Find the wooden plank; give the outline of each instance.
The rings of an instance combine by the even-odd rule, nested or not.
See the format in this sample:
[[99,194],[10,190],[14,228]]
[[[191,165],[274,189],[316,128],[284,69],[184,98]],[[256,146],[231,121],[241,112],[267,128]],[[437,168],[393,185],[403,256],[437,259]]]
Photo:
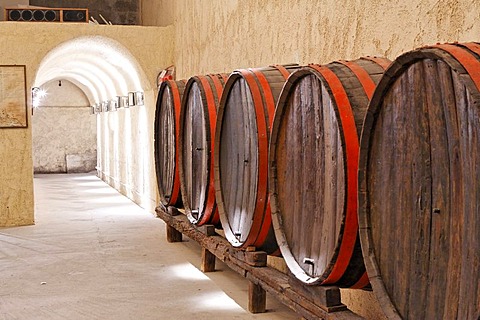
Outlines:
[[267,256],[266,252],[262,251],[254,251],[252,252],[246,252],[245,255],[245,261],[248,265],[256,267],[265,267],[267,264]]
[[[292,202],[291,209],[284,212],[284,216],[293,215],[292,225],[285,225],[284,229],[292,228],[292,235],[288,244],[296,261],[302,263],[306,255],[305,248],[301,248],[300,241],[303,235],[302,214],[305,214],[302,210],[302,194],[305,190],[303,188],[303,165],[302,160],[304,151],[302,142],[303,134],[303,114],[301,102],[301,92],[295,92],[294,98],[290,107],[292,110],[292,127],[287,129],[288,133],[292,138],[287,147],[287,152],[292,154],[292,160],[289,164],[289,170],[286,174],[292,178],[291,182],[287,183],[288,187],[285,191],[284,198],[280,201],[285,202]],[[302,191],[294,189],[292,193],[292,186],[302,186]]]
[[430,253],[428,281],[425,285],[427,286],[427,290],[425,310],[425,317],[435,319],[444,318],[444,308],[450,307],[443,303],[446,291],[444,290],[448,275],[447,272],[449,253],[448,249],[450,234],[450,228],[449,223],[451,211],[450,204],[450,168],[448,148],[448,140],[443,105],[442,89],[439,79],[437,60],[423,60],[425,73],[424,79],[425,83],[426,100],[428,108],[430,135],[432,179],[432,213],[430,229]]
[[319,224],[317,236],[321,238],[316,241],[319,247],[316,248],[318,259],[316,270],[318,276],[323,275],[331,265],[333,256],[337,246],[337,240],[340,233],[341,222],[343,219],[345,207],[345,183],[345,179],[343,146],[340,139],[338,119],[335,111],[336,107],[333,103],[331,94],[322,82],[321,89],[321,95],[322,99],[321,104],[321,120],[319,129],[323,134],[323,147],[319,151],[318,157],[324,158],[322,161],[323,165],[320,174],[318,190],[324,191],[319,196],[318,203],[323,203],[323,209],[317,223]]
[[313,227],[312,234],[310,256],[314,261],[313,276],[321,276],[328,262],[324,259],[325,255],[322,252],[322,248],[325,248],[325,241],[331,235],[335,234],[335,230],[329,230],[328,234],[322,233],[323,227],[325,220],[325,212],[336,202],[334,198],[328,198],[325,196],[327,191],[331,186],[331,182],[337,180],[337,169],[331,166],[332,171],[326,173],[326,167],[333,158],[331,153],[332,147],[336,149],[335,145],[332,145],[329,140],[332,131],[328,130],[335,124],[331,122],[329,128],[325,128],[331,119],[325,117],[325,111],[331,107],[323,101],[328,98],[322,84],[319,79],[312,75],[309,76],[311,83],[312,101],[315,105],[313,118],[314,124],[314,130],[313,134],[315,138],[311,156],[314,159],[312,175],[314,176],[314,185],[312,189],[315,191],[313,196],[312,203],[316,206],[311,210]]
[[[445,117],[445,129],[448,136],[448,153],[450,180],[450,187],[451,193],[448,197],[456,201],[450,201],[449,206],[443,214],[448,216],[448,223],[450,231],[447,240],[448,264],[445,268],[444,272],[448,275],[445,281],[445,299],[443,303],[443,317],[446,319],[452,319],[457,316],[459,307],[459,293],[461,269],[461,258],[462,246],[461,239],[457,235],[461,234],[463,222],[463,212],[465,205],[464,185],[466,181],[462,171],[464,170],[461,158],[460,131],[458,114],[461,109],[465,110],[464,88],[456,78],[455,82],[452,77],[452,70],[447,64],[442,61],[437,61],[441,91],[441,99],[440,104]],[[454,82],[460,90],[456,94]]]
[[299,193],[300,203],[300,208],[294,213],[300,216],[300,232],[297,233],[295,243],[301,248],[300,255],[296,257],[305,272],[313,277],[316,262],[312,252],[313,243],[316,243],[316,236],[313,232],[315,223],[313,219],[315,211],[319,209],[313,196],[319,191],[314,188],[316,155],[312,153],[315,148],[316,137],[315,134],[315,110],[322,107],[317,105],[318,101],[313,101],[314,94],[312,89],[313,83],[318,82],[314,77],[303,78],[302,90],[294,107],[299,109],[301,113],[301,120],[302,125],[300,129],[301,139],[298,145],[300,156],[299,160],[301,164],[297,169],[301,180],[298,184],[302,190],[294,190]]
[[478,97],[476,100],[473,95],[475,93],[465,87],[462,77],[456,73],[453,74],[456,100],[460,129],[460,157],[463,167],[464,183],[463,188],[465,191],[462,211],[462,215],[455,214],[455,220],[459,225],[455,228],[461,228],[461,232],[455,235],[460,242],[461,253],[456,256],[460,258],[459,273],[459,293],[458,318],[478,318],[480,315],[480,289],[478,285],[480,282],[480,265],[474,261],[480,261],[480,239],[478,235],[480,234],[480,222],[478,218],[478,199],[480,199],[480,190],[478,183],[480,176],[478,168],[480,165],[480,161],[478,152],[480,143],[479,121],[480,117],[478,109]]
[[[398,84],[392,92],[390,103],[391,117],[385,117],[390,122],[385,122],[382,130],[387,131],[391,125],[394,129],[389,140],[385,141],[383,150],[389,158],[383,164],[386,168],[389,180],[388,194],[384,194],[387,198],[383,200],[388,211],[379,214],[387,213],[387,217],[382,220],[388,225],[381,225],[386,228],[383,232],[390,233],[383,237],[382,246],[386,247],[383,256],[382,268],[388,269],[389,281],[389,287],[394,288],[395,301],[408,307],[411,291],[405,288],[416,285],[410,283],[411,270],[410,265],[410,259],[404,259],[412,254],[410,240],[423,232],[423,223],[414,224],[415,221],[424,221],[423,217],[428,217],[428,213],[414,206],[418,202],[416,188],[423,186],[422,181],[425,171],[414,172],[416,167],[424,168],[421,164],[416,163],[417,159],[421,159],[415,152],[408,152],[411,145],[418,145],[422,136],[428,129],[428,118],[423,121],[422,114],[421,98],[416,92],[422,85],[421,78],[414,78],[422,75],[422,68],[417,68],[398,80]],[[398,253],[393,254],[389,252],[393,247],[397,247]],[[424,294],[421,288],[416,288],[418,295]],[[425,154],[428,160],[429,154],[427,142]],[[402,94],[402,92],[412,92],[416,93],[410,95]],[[425,130],[422,124],[427,124]],[[421,240],[416,243],[423,244]]]

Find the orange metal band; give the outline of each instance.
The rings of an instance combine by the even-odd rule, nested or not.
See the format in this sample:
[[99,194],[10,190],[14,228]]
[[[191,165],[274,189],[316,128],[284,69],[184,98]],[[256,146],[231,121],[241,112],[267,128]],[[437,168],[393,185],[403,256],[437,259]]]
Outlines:
[[220,224],[220,218],[218,210],[218,207],[215,203],[215,208],[214,212],[211,216],[211,218],[208,224],[211,224],[216,226]]
[[[262,89],[265,100],[264,102],[268,113],[269,125],[268,132],[269,134],[273,123],[275,111],[275,103],[271,88],[269,83],[265,76],[260,70],[256,69],[250,69],[250,71],[254,73],[258,80]],[[257,197],[260,196],[267,198],[267,205],[263,213],[262,218],[263,220],[260,227],[259,234],[255,236],[255,241],[254,246],[258,247],[262,245],[265,241],[268,235],[269,229],[271,225],[271,212],[270,208],[269,201],[268,189],[266,188],[265,194],[259,194],[257,191]],[[267,148],[265,157],[268,159],[268,148]],[[264,156],[259,154],[259,158]],[[266,169],[268,172],[268,163]],[[268,179],[267,182],[268,185]]]
[[[466,50],[458,46],[450,44],[442,44],[440,45],[436,45],[431,47],[442,49],[447,52],[453,56],[465,69],[475,84],[478,90],[480,90],[480,73],[479,71],[480,63],[478,59]],[[478,45],[473,43],[469,44],[466,44],[467,48],[475,52],[480,54],[477,50],[478,50]]]
[[382,67],[385,70],[390,66],[391,62],[389,59],[378,57],[374,57],[368,56],[366,57],[362,57],[362,59],[370,60],[371,61],[376,63]]
[[359,142],[354,119],[349,99],[342,84],[334,72],[326,67],[318,65],[308,66],[319,72],[328,84],[333,94],[338,109],[345,142],[347,169],[347,193],[346,212],[343,238],[340,247],[339,254],[330,274],[321,284],[331,284],[337,282],[343,275],[348,266],[353,253],[358,231],[357,204],[357,181],[359,153]]
[[260,247],[264,244],[266,240],[272,224],[271,207],[270,208],[269,196],[267,196],[268,200],[266,209],[264,213],[263,220],[260,232],[256,238],[256,239],[253,245],[256,247]]
[[212,88],[209,82],[205,76],[198,76],[199,79],[204,89],[208,112],[209,119],[211,140],[210,153],[210,169],[208,189],[207,203],[203,214],[201,220],[196,224],[201,225],[209,222],[213,217],[215,213],[215,207],[216,203],[215,199],[214,178],[214,165],[213,160],[214,138],[216,122],[216,105],[214,96]]
[[273,65],[270,67],[273,67],[280,71],[280,72],[284,78],[286,80],[287,80],[290,74],[290,73],[284,66],[280,65]]
[[468,42],[470,43],[462,43],[461,45],[476,53],[480,55],[480,44],[478,43],[472,42]]
[[172,205],[176,203],[178,199],[180,187],[179,174],[179,152],[178,152],[180,145],[179,136],[180,138],[180,120],[181,100],[179,91],[176,82],[170,79],[169,84],[171,85],[173,98],[175,117],[175,143],[176,147],[175,152],[175,159],[174,182],[172,194],[168,204]]
[[356,63],[355,62],[345,61],[337,61],[340,63],[344,65],[350,69],[353,72],[360,82],[369,100],[371,100],[371,98],[375,89],[376,85],[368,73],[361,67]]
[[265,76],[260,70],[256,69],[249,69],[250,71],[254,73],[262,89],[265,100],[264,102],[268,113],[269,123],[269,131],[272,126],[275,110],[275,103],[274,99],[269,82],[268,81]]
[[221,99],[221,97],[223,90],[223,85],[220,81],[219,77],[221,77],[221,75],[210,75],[211,80],[212,79],[217,95],[217,103],[219,103]]
[[[243,69],[239,71],[248,84],[253,100],[255,108],[258,137],[259,160],[258,163],[257,195],[253,217],[253,221],[249,236],[244,244],[244,246],[252,245],[254,240],[256,239],[260,231],[266,203],[268,199],[267,188],[268,156],[268,148],[267,125],[265,118],[262,95],[251,70]],[[253,241],[251,236],[253,236]]]
[[369,284],[369,279],[366,271],[361,277],[354,285],[349,288],[354,289],[359,289],[363,288]]

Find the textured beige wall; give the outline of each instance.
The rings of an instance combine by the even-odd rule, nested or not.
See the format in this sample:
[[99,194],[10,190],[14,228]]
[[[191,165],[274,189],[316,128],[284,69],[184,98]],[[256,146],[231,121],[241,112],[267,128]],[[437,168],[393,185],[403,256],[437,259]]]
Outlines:
[[[145,135],[150,136],[150,140],[142,142],[149,147],[143,150],[138,147],[131,149],[133,159],[128,174],[133,177],[142,176],[142,185],[135,188],[137,192],[143,193],[148,191],[149,199],[144,200],[150,207],[156,201],[154,184],[154,174],[150,166],[134,167],[138,165],[136,157],[140,154],[145,154],[143,162],[153,162],[153,132],[154,96],[156,76],[161,69],[173,63],[173,27],[162,28],[156,27],[112,26],[98,26],[83,24],[28,23],[0,22],[0,64],[26,64],[27,88],[32,86],[38,66],[45,55],[62,42],[81,36],[90,35],[100,35],[116,40],[128,49],[137,61],[151,87],[146,89],[147,103],[144,108],[132,111],[135,115],[129,120],[132,125],[132,131],[128,136],[122,135],[118,138],[122,141],[136,141],[141,130],[146,131]],[[32,126],[27,129],[0,130],[0,226],[33,224],[34,218],[33,181],[32,140]],[[120,159],[110,158],[106,161],[112,166]],[[105,116],[99,123],[109,121],[113,124],[115,120]],[[117,179],[116,173],[106,172],[106,175],[112,179]],[[137,196],[138,201],[145,197]],[[135,121],[144,121],[136,125]],[[29,117],[29,123],[33,120]]]
[[140,24],[146,26],[167,26],[173,24],[175,19],[175,9],[178,1],[166,0],[139,0],[140,12],[145,14],[140,14]]
[[[325,63],[339,59],[352,59],[364,55],[379,55],[393,59],[401,53],[423,45],[439,42],[479,40],[480,28],[480,2],[476,0],[413,0],[403,1],[371,0],[360,1],[342,0],[269,0],[214,0],[210,1],[186,0],[179,0],[166,4],[166,12],[173,12],[176,42],[175,54],[178,77],[184,78],[197,74],[216,72],[228,72],[236,68],[268,65],[274,63]],[[149,10],[143,10],[143,23],[147,25],[160,23],[159,18],[163,13],[164,0],[155,0],[149,3]],[[170,9],[173,2],[176,6]]]

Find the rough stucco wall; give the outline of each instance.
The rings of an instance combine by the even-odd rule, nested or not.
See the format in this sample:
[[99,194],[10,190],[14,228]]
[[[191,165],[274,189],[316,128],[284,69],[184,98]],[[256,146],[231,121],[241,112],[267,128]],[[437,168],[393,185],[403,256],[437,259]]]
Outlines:
[[149,0],[139,0],[140,12],[140,24],[144,26],[166,26],[170,25],[174,23],[175,15],[176,1],[168,0],[157,0],[153,1]]
[[67,155],[77,155],[86,160],[85,173],[95,169],[96,161],[97,128],[96,123],[96,117],[91,115],[89,102],[83,92],[77,86],[63,79],[60,87],[58,81],[51,81],[40,88],[47,91],[47,96],[40,101],[39,107],[35,109],[32,118],[34,173],[67,173]]
[[[409,0],[405,1],[367,0],[363,1],[341,0],[215,0],[209,1],[187,0],[175,1],[173,5],[162,0],[152,0],[147,10],[142,10],[142,22],[146,25],[160,25],[168,21],[163,12],[172,12],[175,29],[175,64],[178,79],[187,78],[193,75],[232,71],[237,68],[264,66],[277,63],[326,63],[341,59],[353,59],[366,55],[384,56],[393,60],[400,54],[421,46],[441,42],[480,40],[480,2],[476,0]],[[349,308],[369,319],[384,319],[373,293],[356,290],[342,290],[342,298]]]
[[[437,42],[478,40],[480,32],[480,2],[473,0],[412,0],[399,2],[371,0],[362,1],[340,0],[313,1],[283,0],[262,1],[256,0],[215,0],[207,2],[191,0],[175,1],[174,15],[176,44],[175,53],[178,78],[186,78],[193,75],[217,72],[229,72],[236,68],[263,66],[275,63],[325,63],[340,59],[353,59],[363,55],[373,55],[384,56],[393,59],[402,53],[423,45]],[[143,11],[143,21],[152,23],[156,20],[150,17],[163,9],[157,6],[157,10]],[[162,5],[163,1],[156,1],[157,5]]]
[[[143,128],[151,138],[146,143],[149,149],[132,148],[132,155],[145,154],[145,162],[153,162],[153,116],[155,106],[153,102],[154,88],[156,76],[160,70],[173,63],[173,28],[113,26],[96,26],[85,24],[59,24],[0,22],[0,64],[26,64],[27,88],[32,86],[39,65],[42,59],[49,51],[62,42],[81,36],[90,35],[100,35],[116,40],[127,48],[136,59],[152,87],[146,88],[147,102],[145,109],[145,122],[141,124],[132,123],[138,119],[133,117],[129,120],[133,128],[131,135],[119,137],[122,141],[129,140],[135,143],[138,138],[139,127]],[[28,129],[0,130],[0,226],[25,225],[34,223],[33,180],[32,142],[32,130],[31,125]],[[156,199],[156,189],[152,183],[154,179],[154,173],[151,169],[130,167],[130,176],[137,178],[131,183],[125,183],[142,192],[149,193],[147,204],[154,206]],[[109,163],[115,163],[118,159],[108,158]],[[131,113],[140,113],[138,108]],[[27,100],[30,106],[30,94]],[[144,180],[149,181],[145,186]],[[147,174],[148,178],[142,179]],[[31,115],[28,122],[31,123]]]

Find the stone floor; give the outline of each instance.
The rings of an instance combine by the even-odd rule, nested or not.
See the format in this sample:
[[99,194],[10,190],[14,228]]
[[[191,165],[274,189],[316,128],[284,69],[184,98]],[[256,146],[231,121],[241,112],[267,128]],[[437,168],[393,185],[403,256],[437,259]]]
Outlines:
[[94,176],[86,174],[70,175],[36,175],[35,180],[35,226],[8,228],[0,228],[0,319],[220,319],[299,319],[296,315],[272,297],[267,295],[267,313],[254,315],[247,311],[247,281],[219,262],[217,272],[205,274],[199,271],[200,249],[194,241],[170,244],[165,241],[165,223],[139,207]]

